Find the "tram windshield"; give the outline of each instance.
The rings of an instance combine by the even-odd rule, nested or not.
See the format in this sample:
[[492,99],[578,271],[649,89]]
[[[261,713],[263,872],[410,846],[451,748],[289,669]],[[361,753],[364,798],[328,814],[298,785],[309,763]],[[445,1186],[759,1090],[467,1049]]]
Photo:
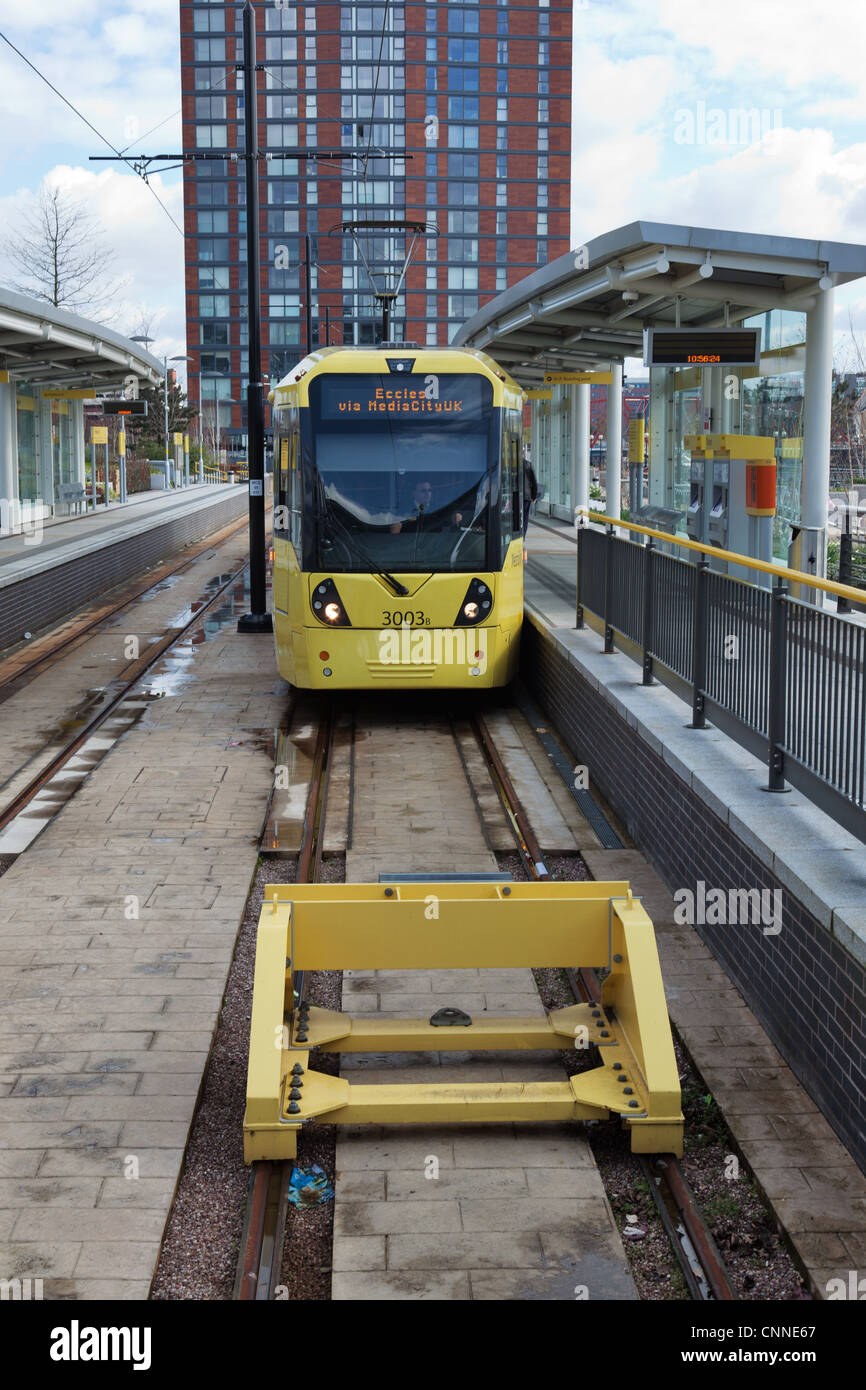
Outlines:
[[493,418],[491,383],[479,375],[396,376],[322,374],[309,384],[317,499],[319,564],[322,569],[359,570],[382,567],[389,571],[470,570],[485,567],[492,470],[499,453],[490,447]]

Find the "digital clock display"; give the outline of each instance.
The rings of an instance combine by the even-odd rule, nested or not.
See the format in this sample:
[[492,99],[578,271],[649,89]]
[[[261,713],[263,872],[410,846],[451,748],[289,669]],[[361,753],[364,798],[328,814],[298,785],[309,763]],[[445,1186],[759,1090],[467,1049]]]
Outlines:
[[759,365],[761,330],[757,328],[725,328],[711,329],[683,328],[679,329],[651,329],[646,332],[644,363],[648,366],[678,366],[701,365],[748,366]]

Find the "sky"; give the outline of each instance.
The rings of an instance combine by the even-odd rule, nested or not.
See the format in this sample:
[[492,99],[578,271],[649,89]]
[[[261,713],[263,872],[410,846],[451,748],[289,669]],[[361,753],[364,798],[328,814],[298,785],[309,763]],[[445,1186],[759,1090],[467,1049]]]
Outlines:
[[[574,75],[572,244],[638,219],[866,243],[866,4],[861,0],[836,0],[832,8],[796,0],[576,0],[574,10]],[[182,238],[157,200],[182,224],[180,172],[152,176],[150,189],[126,166],[90,163],[88,156],[109,151],[4,43],[0,44],[0,241],[46,180],[74,192],[101,223],[125,284],[119,292],[115,328],[133,333],[142,312],[154,316],[157,354],[185,353]],[[40,0],[38,6],[0,0],[0,29],[117,148],[151,152],[180,149],[178,0]],[[836,292],[837,360],[852,367],[849,325],[866,332],[866,280]],[[0,249],[0,281],[9,270]]]

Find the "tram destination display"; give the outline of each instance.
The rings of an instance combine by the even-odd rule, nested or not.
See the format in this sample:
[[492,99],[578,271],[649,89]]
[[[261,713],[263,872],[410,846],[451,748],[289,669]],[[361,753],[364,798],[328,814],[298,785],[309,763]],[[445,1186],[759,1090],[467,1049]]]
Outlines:
[[644,364],[649,367],[723,366],[756,366],[760,362],[761,328],[718,328],[712,329],[682,328],[678,329],[649,329],[645,331]]
[[319,378],[316,384],[320,391],[319,418],[326,422],[350,419],[354,421],[395,420],[405,423],[417,421],[426,424],[457,420],[480,421],[487,412],[492,394],[489,383],[479,376],[459,375],[417,375],[398,380],[393,377],[359,374]]

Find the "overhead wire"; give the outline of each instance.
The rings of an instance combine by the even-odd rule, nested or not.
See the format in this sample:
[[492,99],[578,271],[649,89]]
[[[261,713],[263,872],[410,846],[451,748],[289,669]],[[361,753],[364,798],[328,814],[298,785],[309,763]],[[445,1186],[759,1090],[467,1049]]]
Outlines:
[[[0,37],[22,60],[64,103],[113,153],[120,158],[139,176],[139,172],[134,166],[93,124],[39,69],[33,62],[15,46],[5,33],[0,30]],[[183,229],[177,222],[148,181],[145,178],[145,184],[160,206],[182,237],[185,235]]]

